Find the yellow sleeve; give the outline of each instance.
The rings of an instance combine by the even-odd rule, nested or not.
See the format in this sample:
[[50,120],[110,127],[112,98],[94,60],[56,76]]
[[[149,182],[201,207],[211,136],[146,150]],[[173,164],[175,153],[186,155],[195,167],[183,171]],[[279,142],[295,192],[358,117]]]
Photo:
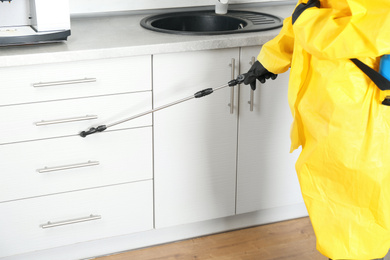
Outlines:
[[295,40],[309,53],[319,58],[330,59],[346,59],[364,57],[375,57],[390,53],[390,11],[390,1],[376,0],[364,1],[366,0],[347,0],[348,7],[341,10],[337,10],[330,8],[311,8],[303,12],[294,24],[293,28],[295,36]]
[[279,34],[273,39],[265,44],[262,48],[257,58],[262,65],[269,71],[275,74],[279,74],[284,72],[288,70],[290,66],[293,52],[294,40],[294,36],[292,26],[291,17],[284,19],[283,26]]

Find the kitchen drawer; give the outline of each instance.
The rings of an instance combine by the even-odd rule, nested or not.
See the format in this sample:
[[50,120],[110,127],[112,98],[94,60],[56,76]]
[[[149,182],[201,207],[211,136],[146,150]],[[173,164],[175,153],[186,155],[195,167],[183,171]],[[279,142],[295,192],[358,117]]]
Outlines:
[[[2,257],[50,248],[92,240],[149,230],[153,228],[153,205],[152,180],[133,183],[53,195],[11,202],[0,203],[0,258]],[[58,226],[50,227],[49,222],[53,225],[62,224]]]
[[[84,130],[88,130],[92,126],[97,126],[103,124],[109,124],[151,109],[152,98],[150,90],[143,92],[133,93],[87,98],[73,99],[67,100],[46,102],[0,107],[1,129],[0,144],[22,141],[48,138],[71,135],[75,135]],[[109,130],[150,125],[152,125],[151,116],[147,115],[110,128]]]
[[2,94],[0,97],[0,106],[5,105],[71,98],[140,91],[151,90],[151,56],[137,56],[133,57],[110,59],[104,59],[84,61],[27,66],[1,68],[0,90]]
[[6,145],[0,145],[0,170],[1,174],[0,191],[0,202],[24,198],[95,187],[142,180],[152,179],[152,127],[144,127],[133,129],[105,132],[89,136],[84,139],[78,136],[63,137],[30,142],[24,142]]

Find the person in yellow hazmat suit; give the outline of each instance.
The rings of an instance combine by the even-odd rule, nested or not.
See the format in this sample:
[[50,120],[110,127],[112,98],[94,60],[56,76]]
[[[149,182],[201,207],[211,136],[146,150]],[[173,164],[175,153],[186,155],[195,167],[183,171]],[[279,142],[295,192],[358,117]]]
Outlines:
[[302,193],[316,235],[318,251],[330,259],[373,259],[384,258],[390,247],[390,107],[382,104],[383,100],[390,92],[380,90],[350,59],[358,59],[377,71],[381,55],[390,54],[390,0],[300,0],[291,17],[285,19],[280,34],[262,47],[256,62],[246,74],[244,83],[255,87],[256,78],[262,82],[286,71],[291,67],[288,95],[288,100],[294,121],[291,129],[292,151],[302,145],[302,151],[296,164],[296,169]]

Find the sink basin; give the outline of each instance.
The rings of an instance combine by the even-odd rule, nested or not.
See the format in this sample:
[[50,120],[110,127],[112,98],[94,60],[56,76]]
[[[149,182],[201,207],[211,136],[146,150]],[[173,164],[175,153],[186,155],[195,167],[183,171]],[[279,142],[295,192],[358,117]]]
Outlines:
[[213,11],[195,11],[193,12],[189,12],[169,13],[150,16],[143,19],[139,24],[144,28],[159,32],[175,34],[194,35],[213,35],[252,32],[261,31],[273,29],[281,27],[283,23],[283,19],[279,17],[263,13],[244,11],[230,11],[225,15],[221,15],[217,14]]

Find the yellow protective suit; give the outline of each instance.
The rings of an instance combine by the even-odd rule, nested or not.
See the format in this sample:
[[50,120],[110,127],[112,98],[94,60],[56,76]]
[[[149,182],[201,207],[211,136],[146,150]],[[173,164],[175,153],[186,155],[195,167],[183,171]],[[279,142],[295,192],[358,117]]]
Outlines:
[[292,26],[291,17],[286,19],[279,36],[264,45],[258,57],[263,66],[271,72],[277,74],[283,73],[291,67],[288,99],[294,120],[291,131],[292,151],[302,145],[302,152],[296,164],[296,168],[303,196],[317,239],[317,249],[326,256],[333,259],[371,259],[384,257],[390,248],[390,106],[381,105],[384,95],[390,95],[379,90],[375,84],[348,59],[356,57],[374,69],[378,70],[380,55],[390,54],[390,0],[321,0],[321,8],[310,8],[304,11]]

